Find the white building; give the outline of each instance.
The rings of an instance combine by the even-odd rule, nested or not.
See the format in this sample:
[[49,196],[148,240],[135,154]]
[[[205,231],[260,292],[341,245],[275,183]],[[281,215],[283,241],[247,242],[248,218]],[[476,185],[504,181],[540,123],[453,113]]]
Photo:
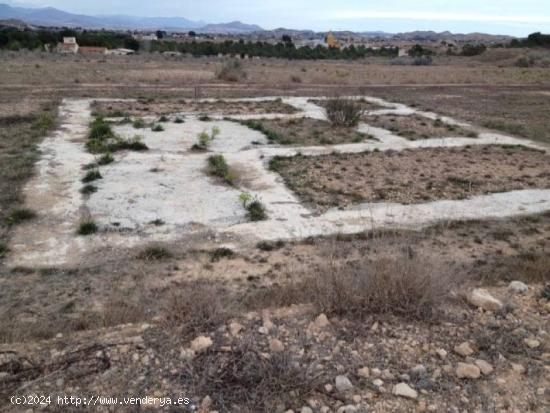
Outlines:
[[57,47],[57,51],[58,53],[67,54],[74,54],[78,53],[79,49],[79,45],[77,44],[76,39],[75,37],[64,37],[63,39],[63,43],[58,43]]

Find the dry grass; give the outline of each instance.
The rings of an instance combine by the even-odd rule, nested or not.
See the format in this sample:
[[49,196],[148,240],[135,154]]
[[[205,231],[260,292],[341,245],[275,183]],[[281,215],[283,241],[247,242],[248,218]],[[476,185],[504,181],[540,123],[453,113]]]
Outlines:
[[57,108],[55,102],[45,102],[37,107],[31,106],[31,112],[22,114],[12,114],[0,112],[0,238],[0,242],[6,240],[9,227],[23,220],[31,218],[30,211],[22,209],[23,201],[21,189],[23,185],[32,174],[34,162],[38,159],[37,145],[44,136],[55,127],[55,121],[57,113]]
[[439,119],[433,120],[416,115],[406,116],[382,115],[383,116],[371,115],[361,118],[370,126],[388,130],[397,135],[405,138],[409,140],[418,140],[439,138],[452,137],[461,137],[478,138],[478,133],[472,130],[458,126],[445,123]]
[[[527,86],[520,87],[450,87],[384,88],[373,90],[372,93],[384,98],[417,106],[423,110],[434,111],[442,115],[446,115],[492,129],[541,142],[550,143],[550,119],[547,115],[550,109],[549,90],[543,86],[531,87]],[[487,83],[493,84],[493,79],[488,72]],[[529,72],[535,69],[522,70]]]
[[[328,315],[360,320],[374,314],[387,314],[415,320],[436,320],[440,309],[449,298],[452,291],[462,277],[448,265],[441,264],[414,254],[410,245],[404,244],[396,249],[403,252],[383,257],[378,254],[374,260],[364,254],[358,259],[348,260],[344,258],[346,246],[335,242],[325,250],[326,261],[320,266],[310,267],[292,281],[282,285],[250,295],[247,299],[247,304],[254,309],[263,306],[288,306],[294,304],[312,304],[316,314],[323,313]],[[383,239],[373,238],[370,243],[370,250],[385,248]]]
[[229,82],[237,82],[245,80],[248,77],[241,62],[237,60],[229,60],[224,62],[216,73],[216,77],[221,80]]
[[[270,412],[276,412],[278,406],[287,404],[299,405],[306,402],[308,396],[312,394],[326,379],[316,368],[316,364],[306,359],[296,359],[289,352],[275,353],[266,358],[258,346],[256,338],[252,337],[245,337],[232,347],[230,352],[211,350],[201,354],[188,364],[184,373],[185,381],[191,383],[192,393],[202,397],[209,395],[212,399],[214,407],[221,411],[237,411],[243,413]],[[234,406],[239,406],[238,411]]]
[[440,306],[447,300],[455,282],[449,272],[435,267],[433,263],[419,259],[404,256],[393,259],[387,259],[371,262],[367,259],[354,263],[339,265],[332,263],[307,281],[313,304],[323,313],[360,319],[370,314],[390,314],[408,318],[424,320],[436,318]]
[[334,127],[330,122],[308,118],[297,118],[295,119],[263,119],[243,121],[241,123],[254,130],[264,133],[269,141],[271,143],[283,145],[333,145],[343,143],[355,143],[362,142],[368,139],[372,139],[372,136],[359,132],[354,127]]
[[234,309],[224,293],[210,283],[204,282],[196,282],[198,283],[189,284],[184,288],[171,293],[163,310],[165,323],[171,330],[176,329],[186,335],[195,336],[201,333],[207,333],[213,330],[225,322],[232,316]]
[[[3,75],[0,85],[63,88],[64,93],[81,96],[83,90],[95,89],[110,93],[113,87],[147,84],[156,90],[214,82],[221,63],[218,58],[188,58],[172,59],[156,55],[142,55],[123,58],[102,57],[92,59],[80,56],[66,56],[29,53],[4,53],[0,61],[0,71]],[[515,67],[499,67],[493,63],[464,58],[446,58],[436,59],[432,67],[411,67],[389,66],[389,59],[372,58],[362,62],[330,61],[290,61],[274,59],[246,62],[247,82],[273,86],[273,89],[304,87],[312,85],[364,86],[382,84],[398,85],[403,84],[490,84],[507,85],[520,83],[531,84],[549,83],[550,75],[544,68],[532,68],[528,71]],[[86,74],[86,82],[74,83],[76,68]],[[128,87],[125,92],[137,97],[142,91],[134,87]],[[301,77],[302,83],[293,82],[292,77]],[[40,68],[36,69],[36,63],[40,63]]]
[[356,127],[363,113],[362,105],[352,100],[337,98],[328,100],[324,105],[327,117],[334,127]]
[[503,280],[508,281],[520,280],[529,284],[544,283],[550,283],[550,255],[543,253],[529,253],[525,252],[502,260],[502,265],[506,269],[506,273],[502,275],[495,280],[492,273],[483,279],[487,282]]
[[460,148],[426,148],[400,151],[370,152],[354,154],[332,154],[313,157],[298,155],[291,157],[274,157],[270,163],[271,169],[281,174],[287,186],[303,200],[321,211],[331,207],[343,207],[364,202],[377,202],[422,203],[444,199],[463,199],[474,196],[517,190],[550,187],[550,177],[547,166],[550,158],[543,152],[518,146],[473,146]]

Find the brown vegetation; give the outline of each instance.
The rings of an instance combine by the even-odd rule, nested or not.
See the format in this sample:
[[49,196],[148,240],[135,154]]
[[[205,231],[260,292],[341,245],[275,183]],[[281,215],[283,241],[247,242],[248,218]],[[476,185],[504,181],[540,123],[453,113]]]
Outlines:
[[433,120],[418,115],[408,116],[382,115],[368,115],[361,119],[370,126],[388,130],[397,135],[405,138],[409,140],[415,140],[430,139],[452,137],[464,137],[475,138],[479,135],[473,130],[451,124],[445,123],[439,119]]
[[461,148],[430,148],[399,151],[369,152],[358,154],[333,154],[316,157],[301,156],[273,158],[271,167],[281,174],[288,186],[305,201],[322,210],[331,207],[343,207],[363,202],[381,202],[418,203],[444,199],[461,199],[478,195],[530,188],[549,188],[548,155],[543,152],[517,146],[473,146]]

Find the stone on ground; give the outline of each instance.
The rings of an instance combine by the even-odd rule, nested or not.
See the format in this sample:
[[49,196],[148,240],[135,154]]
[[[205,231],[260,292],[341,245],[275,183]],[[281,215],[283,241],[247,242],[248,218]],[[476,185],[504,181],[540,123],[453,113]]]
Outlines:
[[339,392],[345,392],[349,390],[353,389],[354,386],[348,378],[349,377],[342,375],[340,375],[336,377],[335,382],[336,387]]
[[488,311],[497,311],[502,310],[503,306],[502,302],[491,295],[487,290],[478,288],[473,290],[467,297],[469,303],[474,306],[482,309]]
[[408,384],[404,383],[399,383],[393,387],[392,394],[398,396],[412,399],[416,399],[418,395],[416,391],[409,386]]
[[458,365],[456,369],[456,373],[457,377],[463,379],[463,378],[470,379],[478,379],[481,375],[481,371],[479,367],[474,364],[464,363],[458,363]]

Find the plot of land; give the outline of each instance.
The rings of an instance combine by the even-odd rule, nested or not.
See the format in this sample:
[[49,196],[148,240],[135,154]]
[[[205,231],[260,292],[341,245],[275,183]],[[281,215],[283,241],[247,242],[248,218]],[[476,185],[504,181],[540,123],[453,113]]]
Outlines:
[[355,128],[333,127],[329,122],[310,118],[296,118],[292,119],[271,119],[249,120],[242,123],[250,128],[264,133],[271,142],[283,145],[300,145],[304,146],[315,145],[331,145],[345,143],[357,143],[373,138],[366,134],[359,132]]
[[343,207],[364,202],[394,202],[408,204],[447,199],[462,199],[477,195],[535,188],[550,188],[550,157],[543,152],[517,146],[474,146],[455,149],[439,148],[407,150],[400,152],[374,152],[355,154],[334,154],[316,157],[298,156],[287,158],[276,157],[272,160],[271,167],[281,174],[288,186],[303,200],[322,210],[332,207]]
[[[37,164],[37,173],[25,189],[25,207],[32,212],[32,222],[19,225],[13,235],[7,260],[12,265],[61,265],[73,263],[122,245],[127,248],[158,242],[180,242],[189,236],[210,239],[211,235],[231,240],[233,246],[268,241],[364,231],[365,226],[419,227],[442,220],[481,219],[542,212],[550,207],[549,188],[546,149],[507,148],[494,145],[516,145],[537,148],[541,145],[493,133],[480,133],[479,139],[457,138],[413,142],[361,123],[355,128],[332,128],[321,108],[308,97],[269,98],[193,101],[202,109],[210,105],[212,112],[182,113],[176,107],[164,106],[162,110],[175,110],[164,115],[146,116],[140,128],[133,122],[106,123],[94,116],[103,104],[111,116],[125,116],[125,111],[137,104],[143,113],[159,111],[156,99],[147,102],[85,99],[64,100],[60,108],[60,128],[41,144],[42,157]],[[401,104],[379,100],[380,104],[402,118],[431,117],[435,123],[438,114],[420,112]],[[307,203],[312,204],[321,212],[334,206],[342,207],[366,201],[378,202],[377,211],[356,209],[313,214]],[[208,165],[214,153],[222,167],[223,183],[209,176]],[[251,220],[244,199],[257,201],[262,208],[262,221]],[[222,119],[219,111],[227,108],[237,111],[233,116],[238,122]],[[280,109],[272,105],[290,106],[296,114],[261,112]],[[273,159],[284,178],[269,171],[268,164]],[[94,232],[81,234],[82,225],[92,223]],[[455,125],[459,123],[451,118],[442,118],[441,123]],[[255,122],[252,129],[239,122]],[[442,204],[429,204],[438,199],[449,201]],[[93,169],[84,171],[82,166],[94,164]],[[161,101],[168,106],[178,101]],[[493,194],[475,199],[474,195]],[[370,128],[375,139],[369,139]]]
[[139,100],[133,101],[125,101],[95,102],[92,108],[95,114],[107,117],[117,117],[131,115],[135,116],[158,115],[174,113],[204,113],[225,115],[271,113],[289,114],[296,113],[297,109],[277,99],[258,101],[226,101],[222,100],[212,101],[186,100],[153,100],[155,99]]
[[460,137],[469,137],[476,138],[478,135],[475,131],[454,125],[446,123],[438,119],[432,120],[418,115],[406,116],[384,115],[366,115],[361,119],[370,126],[388,130],[399,136],[403,137],[409,140],[418,140],[434,138]]

